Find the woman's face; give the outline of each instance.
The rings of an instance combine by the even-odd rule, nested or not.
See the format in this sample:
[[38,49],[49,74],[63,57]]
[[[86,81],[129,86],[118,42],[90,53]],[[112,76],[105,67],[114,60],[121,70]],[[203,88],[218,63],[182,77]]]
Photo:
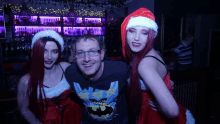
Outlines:
[[57,60],[59,55],[58,51],[58,47],[56,43],[52,41],[47,41],[45,46],[44,53],[44,64],[45,68],[49,68],[48,69],[52,68],[55,63]]
[[127,42],[129,46],[133,52],[139,52],[144,49],[145,46],[147,42],[148,34],[149,29],[146,27],[138,26],[134,26],[136,27],[132,27],[127,30],[127,32],[126,36]]

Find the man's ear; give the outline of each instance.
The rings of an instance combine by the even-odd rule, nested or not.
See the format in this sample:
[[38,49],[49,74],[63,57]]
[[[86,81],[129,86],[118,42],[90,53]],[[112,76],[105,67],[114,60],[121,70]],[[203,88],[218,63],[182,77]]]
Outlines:
[[102,48],[100,55],[101,53],[101,60],[103,60],[105,56],[105,51],[107,50],[103,49]]

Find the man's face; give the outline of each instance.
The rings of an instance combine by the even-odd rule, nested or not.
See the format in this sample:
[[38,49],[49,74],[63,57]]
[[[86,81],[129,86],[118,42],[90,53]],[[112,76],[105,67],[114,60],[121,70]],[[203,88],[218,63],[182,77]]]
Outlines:
[[103,50],[101,50],[101,52],[94,56],[95,55],[89,55],[89,51],[88,53],[89,50],[90,52],[100,50],[99,44],[97,40],[93,39],[87,39],[86,41],[83,39],[80,40],[80,41],[76,43],[76,54],[79,53],[83,53],[84,55],[80,57],[76,55],[76,61],[77,65],[84,75],[89,77],[90,79],[96,77],[100,77],[102,73],[103,69],[102,64],[101,64],[104,57],[105,51]]

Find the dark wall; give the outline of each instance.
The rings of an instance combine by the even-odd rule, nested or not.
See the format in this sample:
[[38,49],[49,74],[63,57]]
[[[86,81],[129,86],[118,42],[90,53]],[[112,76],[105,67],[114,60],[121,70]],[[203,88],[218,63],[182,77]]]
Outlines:
[[131,2],[127,5],[128,7],[128,14],[132,13],[132,12],[141,7],[143,7],[148,8],[153,14],[154,12],[155,8],[154,10],[155,6],[154,7],[155,0],[132,0],[132,2]]
[[211,34],[211,30],[216,30],[220,29],[220,25],[219,23],[220,19],[220,15],[216,14],[201,14],[196,17],[196,32],[195,37],[196,39],[194,45],[194,54],[193,65],[199,67],[209,66],[210,53],[211,49],[211,43],[210,38]]
[[194,29],[195,42],[194,43],[194,50],[193,63],[194,67],[204,67],[209,66],[210,52],[211,51],[210,32],[212,29],[216,30],[220,29],[220,26],[218,22],[219,20],[220,10],[218,6],[218,1],[216,0],[177,0],[179,1],[171,0],[155,0],[155,12],[156,22],[158,23],[159,29],[159,34],[155,42],[155,48],[159,49],[160,47],[161,49],[161,29],[162,15],[170,17],[183,17],[184,19],[183,29],[183,33],[188,31],[189,26],[192,26]]

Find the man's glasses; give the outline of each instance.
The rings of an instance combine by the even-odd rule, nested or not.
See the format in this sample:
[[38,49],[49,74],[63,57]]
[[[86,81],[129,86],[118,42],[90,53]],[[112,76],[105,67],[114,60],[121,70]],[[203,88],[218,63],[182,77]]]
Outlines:
[[100,52],[101,54],[101,50],[89,50],[91,51],[87,51],[77,52],[75,54],[76,58],[81,58],[85,57],[85,53],[87,52],[88,54],[88,56],[92,57],[97,56]]

